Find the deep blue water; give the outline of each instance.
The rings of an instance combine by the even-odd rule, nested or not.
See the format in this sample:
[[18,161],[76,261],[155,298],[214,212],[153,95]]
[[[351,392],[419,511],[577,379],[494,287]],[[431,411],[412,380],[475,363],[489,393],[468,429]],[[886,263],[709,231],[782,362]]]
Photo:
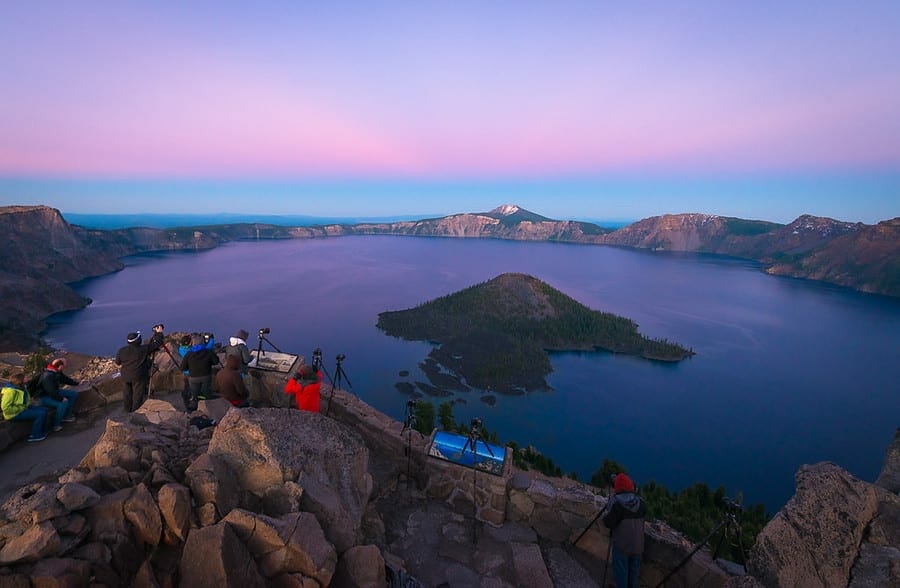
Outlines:
[[483,405],[478,391],[457,394],[467,403],[456,407],[458,421],[481,416],[487,429],[498,430],[501,439],[533,444],[563,468],[586,480],[607,456],[626,465],[639,484],[654,479],[676,490],[697,481],[724,486],[730,496],[741,490],[747,503],[764,502],[773,513],[793,494],[793,476],[800,464],[831,460],[867,481],[876,477],[900,416],[900,301],[806,281],[767,276],[752,262],[694,254],[660,254],[608,247],[503,241],[396,237],[347,237],[330,239],[234,243],[201,253],[172,253],[129,257],[123,271],[79,284],[77,290],[95,301],[85,310],[57,315],[46,336],[56,347],[112,356],[130,331],[165,322],[168,331],[213,331],[221,342],[242,328],[252,333],[248,345],[255,347],[258,328],[271,327],[270,340],[283,351],[306,354],[321,346],[331,372],[335,354],[346,353],[344,367],[355,393],[377,408],[403,421],[406,399],[394,388],[397,381],[428,381],[417,366],[428,354],[429,344],[391,339],[375,328],[379,311],[404,309],[507,272],[525,272],[539,278],[590,307],[631,317],[645,335],[670,338],[696,350],[697,356],[673,365],[599,352],[553,354],[552,390],[519,397],[499,397],[496,406]]

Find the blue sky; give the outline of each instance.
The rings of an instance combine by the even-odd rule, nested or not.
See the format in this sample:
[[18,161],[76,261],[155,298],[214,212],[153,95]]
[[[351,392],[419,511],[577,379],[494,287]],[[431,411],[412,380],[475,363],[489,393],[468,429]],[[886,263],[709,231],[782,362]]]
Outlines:
[[8,2],[0,5],[0,86],[0,204],[45,203],[68,212],[258,212],[342,216],[414,215],[483,210],[511,202],[555,218],[633,219],[669,212],[704,212],[786,222],[803,213],[870,222],[900,216],[900,2],[879,0],[855,3],[834,0],[738,3],[692,0],[677,3],[564,0],[560,2],[300,2],[122,2],[87,0],[76,3]]

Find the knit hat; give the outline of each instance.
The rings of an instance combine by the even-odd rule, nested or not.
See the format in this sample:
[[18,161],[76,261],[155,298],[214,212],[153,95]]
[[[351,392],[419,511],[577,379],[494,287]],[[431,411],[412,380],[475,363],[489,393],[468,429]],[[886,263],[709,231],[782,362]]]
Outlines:
[[127,341],[128,343],[132,343],[140,340],[141,339],[141,335],[140,331],[135,331],[137,332],[132,332],[127,335]]
[[623,492],[632,492],[635,490],[635,486],[632,480],[627,474],[623,473],[618,473],[614,479],[614,489],[616,493]]
[[246,341],[249,336],[249,333],[245,330],[241,329],[240,328],[235,335],[235,337],[243,340]]

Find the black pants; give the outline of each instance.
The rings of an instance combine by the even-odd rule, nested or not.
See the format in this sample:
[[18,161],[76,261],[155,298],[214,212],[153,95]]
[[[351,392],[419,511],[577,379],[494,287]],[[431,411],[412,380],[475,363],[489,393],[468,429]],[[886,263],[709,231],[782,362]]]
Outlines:
[[148,380],[142,379],[131,382],[125,381],[125,389],[123,393],[123,404],[126,412],[132,412],[141,406],[144,402],[146,398],[148,390]]

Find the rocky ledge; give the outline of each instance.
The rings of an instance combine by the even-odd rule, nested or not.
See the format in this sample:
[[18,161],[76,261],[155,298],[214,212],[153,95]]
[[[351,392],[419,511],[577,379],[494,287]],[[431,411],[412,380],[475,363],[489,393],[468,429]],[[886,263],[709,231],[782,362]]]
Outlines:
[[[474,475],[471,469],[427,457],[428,438],[403,433],[402,425],[341,390],[336,390],[327,416],[282,408],[233,409],[220,399],[204,403],[205,411],[221,418],[215,426],[200,429],[162,396],[150,400],[137,412],[106,423],[104,433],[78,465],[52,481],[23,486],[0,507],[0,586],[385,586],[387,572],[415,577],[423,586],[596,586],[605,574],[608,534],[596,525],[587,527],[607,501],[590,486],[508,468],[502,476]],[[900,586],[900,500],[894,487],[869,484],[828,463],[803,467],[797,475],[798,492],[768,525],[750,552],[747,575],[734,565],[713,561],[707,549],[697,552],[666,584],[674,586]],[[693,546],[661,522],[649,522],[641,583],[655,586],[689,555]],[[882,480],[895,480],[900,443],[900,430],[887,454]],[[155,382],[157,390],[178,390],[177,373],[159,373]],[[108,395],[118,379],[107,380]]]

